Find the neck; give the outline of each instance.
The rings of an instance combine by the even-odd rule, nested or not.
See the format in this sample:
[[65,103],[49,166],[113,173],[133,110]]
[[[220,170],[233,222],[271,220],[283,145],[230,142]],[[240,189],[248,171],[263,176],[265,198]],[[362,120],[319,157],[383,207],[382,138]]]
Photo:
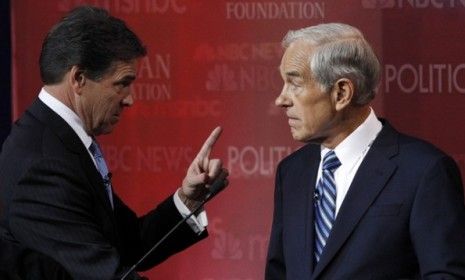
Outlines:
[[369,115],[371,111],[369,105],[358,107],[351,107],[341,113],[337,120],[340,123],[334,128],[333,135],[335,136],[326,138],[321,144],[325,147],[330,149],[334,149],[338,145],[356,129],[366,120]]
[[56,85],[45,85],[44,88],[47,92],[61,102],[68,107],[77,114],[74,104],[74,99],[71,90],[67,90],[64,85],[58,84]]
[[84,118],[82,116],[79,105],[77,102],[76,97],[72,89],[62,84],[58,84],[54,85],[44,85],[44,89],[51,95],[62,103],[74,112],[80,118],[84,125],[84,128],[88,135],[93,135],[93,133],[87,129]]

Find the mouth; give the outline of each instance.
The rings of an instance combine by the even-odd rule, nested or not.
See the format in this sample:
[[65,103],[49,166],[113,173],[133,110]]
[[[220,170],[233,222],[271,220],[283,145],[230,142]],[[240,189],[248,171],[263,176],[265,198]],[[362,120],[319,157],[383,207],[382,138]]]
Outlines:
[[287,115],[288,119],[298,120],[297,119],[299,118],[289,115]]
[[298,119],[293,118],[289,118],[288,121],[289,126],[291,127],[295,127],[297,125]]
[[288,122],[290,126],[292,126],[298,122],[299,120],[298,118],[290,115],[287,115],[288,119]]

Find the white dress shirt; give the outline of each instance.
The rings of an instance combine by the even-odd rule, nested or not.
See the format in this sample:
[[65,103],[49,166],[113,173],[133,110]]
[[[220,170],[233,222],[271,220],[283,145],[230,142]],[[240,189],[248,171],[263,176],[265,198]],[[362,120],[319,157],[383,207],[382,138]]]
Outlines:
[[[382,124],[377,118],[372,108],[370,113],[366,120],[338,145],[333,149],[341,164],[342,165],[333,172],[337,190],[335,215],[337,215],[344,199],[349,189],[355,175],[361,163],[368,152],[373,142],[381,130],[382,128]],[[331,150],[321,145],[321,159],[327,154]],[[322,159],[318,170],[317,183],[322,175]]]
[[[85,132],[83,122],[76,113],[60,101],[47,92],[43,87],[38,96],[41,101],[63,119],[74,131],[87,149],[91,159],[96,163],[89,149],[92,142],[92,137]],[[208,221],[205,210],[198,215],[192,217],[186,221],[195,232],[200,234],[208,224]],[[180,199],[177,191],[173,197],[175,206],[183,217],[189,215],[190,211]]]

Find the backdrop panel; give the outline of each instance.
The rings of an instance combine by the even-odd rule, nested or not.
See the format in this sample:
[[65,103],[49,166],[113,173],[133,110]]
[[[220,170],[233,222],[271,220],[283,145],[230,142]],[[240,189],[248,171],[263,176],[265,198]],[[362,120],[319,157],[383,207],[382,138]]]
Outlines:
[[41,86],[37,64],[41,42],[49,28],[73,6],[88,4],[104,7],[125,20],[147,45],[149,53],[139,66],[137,82],[132,87],[137,103],[125,112],[123,119],[113,134],[102,137],[103,147],[114,177],[115,191],[141,215],[175,190],[180,184],[187,167],[211,129],[217,125],[223,126],[224,132],[214,152],[231,172],[229,188],[207,206],[211,237],[144,274],[153,279],[243,280],[262,279],[272,215],[274,170],[278,161],[300,146],[292,140],[284,113],[273,105],[283,83],[277,69],[283,51],[279,42],[288,30],[325,22],[343,22],[359,27],[374,47],[383,64],[383,79],[374,107],[379,116],[386,117],[401,130],[427,139],[455,157],[465,173],[465,134],[462,128],[465,91],[465,63],[463,58],[465,11],[465,1],[393,0],[356,0],[340,1],[318,0],[273,1],[139,0],[52,0],[48,1],[18,0],[12,2],[14,89],[13,102],[15,119],[37,95]]

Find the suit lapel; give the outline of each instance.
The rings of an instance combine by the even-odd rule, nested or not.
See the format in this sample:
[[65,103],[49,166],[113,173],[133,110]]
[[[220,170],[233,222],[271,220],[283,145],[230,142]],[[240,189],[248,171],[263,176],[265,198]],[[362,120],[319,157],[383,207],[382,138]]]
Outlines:
[[398,153],[397,132],[386,122],[383,128],[373,145],[360,166],[355,176],[347,194],[343,202],[320,260],[315,268],[312,278],[315,279],[324,269],[330,262],[344,244],[356,227],[360,220],[381,191],[386,185],[389,179],[398,167],[389,159]]
[[67,149],[79,155],[81,166],[87,175],[89,181],[95,190],[102,204],[105,205],[105,211],[112,222],[113,226],[115,226],[115,220],[107,194],[100,174],[96,168],[87,149],[74,131],[64,120],[48,107],[39,99],[36,99],[34,103],[28,108],[27,112],[43,123],[49,126],[54,133],[60,138]]
[[105,187],[103,180],[100,173],[96,168],[86,149],[84,153],[80,153],[81,165],[88,177],[92,185],[96,190],[101,201],[105,206],[105,210],[110,217],[111,217],[113,222],[115,222],[113,212]]
[[[308,154],[305,158],[305,163],[300,165],[305,167],[302,171],[299,180],[302,189],[298,193],[304,201],[301,203],[296,203],[296,205],[304,205],[303,209],[296,213],[307,213],[301,216],[305,219],[301,222],[305,225],[305,236],[301,238],[296,238],[296,240],[305,240],[305,246],[301,246],[300,249],[304,251],[299,255],[306,257],[303,261],[305,267],[309,267],[309,272],[304,275],[310,275],[314,268],[313,254],[314,246],[314,207],[313,203],[316,181],[320,159],[320,149],[318,145],[309,145],[310,150]],[[307,253],[311,251],[311,255]]]

